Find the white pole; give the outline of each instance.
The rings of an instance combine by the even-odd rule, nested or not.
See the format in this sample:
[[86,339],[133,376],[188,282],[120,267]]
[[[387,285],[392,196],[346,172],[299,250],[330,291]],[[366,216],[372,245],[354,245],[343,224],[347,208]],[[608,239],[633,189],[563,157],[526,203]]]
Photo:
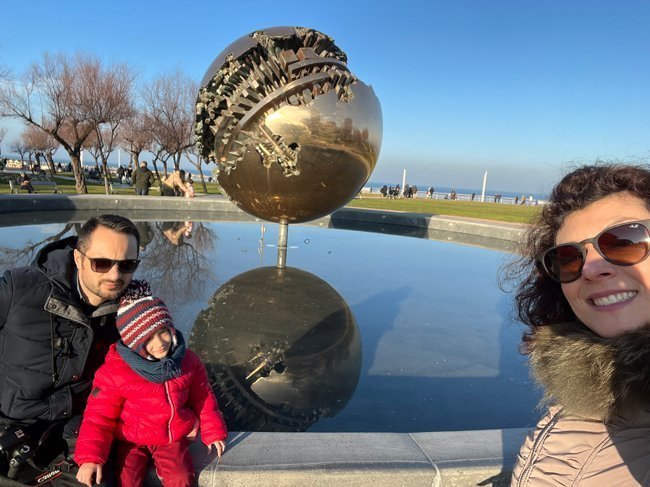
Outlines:
[[80,162],[82,169],[83,167],[83,159],[84,151],[82,148],[80,155]]
[[118,148],[118,169],[121,165],[121,150],[122,149]]
[[481,198],[481,202],[484,202],[485,197],[486,183],[488,171],[485,171],[483,181],[482,191]]
[[406,183],[406,173],[407,171],[405,167],[403,170],[403,176],[401,190],[402,194],[404,194],[404,191]]

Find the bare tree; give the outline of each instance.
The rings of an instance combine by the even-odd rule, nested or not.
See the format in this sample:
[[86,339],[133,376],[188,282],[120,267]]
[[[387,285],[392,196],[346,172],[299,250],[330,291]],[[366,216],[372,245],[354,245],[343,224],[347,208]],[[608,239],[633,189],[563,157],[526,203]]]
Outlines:
[[54,56],[45,53],[42,61],[33,64],[19,82],[0,85],[0,113],[18,118],[44,130],[60,143],[69,155],[73,168],[78,193],[88,193],[80,161],[80,156],[84,141],[95,129],[98,124],[109,123],[112,117],[112,106],[97,98],[98,94],[96,87],[86,85],[94,82],[101,87],[112,86],[112,82],[106,82],[105,78],[111,78],[114,71],[123,72],[121,65],[105,67],[93,55],[78,53],[71,57],[61,54]]
[[52,176],[54,176],[56,172],[53,159],[54,152],[56,152],[60,145],[53,137],[46,132],[36,126],[30,125],[25,130],[22,137],[23,142],[34,151],[36,160],[40,168],[41,158],[45,159]]
[[110,71],[104,70],[100,63],[96,61],[85,65],[83,71],[78,75],[86,81],[81,84],[87,92],[84,99],[94,101],[86,107],[86,112],[93,126],[94,134],[97,142],[96,146],[102,163],[106,195],[110,193],[110,178],[108,166],[108,158],[115,148],[118,138],[118,131],[121,124],[134,114],[132,89],[135,79],[135,72],[125,64],[119,64],[112,67]]
[[204,161],[196,145],[192,145],[191,147],[186,150],[186,155],[187,159],[193,166],[197,168],[201,182],[203,191],[206,195],[208,192],[207,187],[202,169],[202,166]]
[[167,134],[166,132],[157,121],[148,116],[147,115],[146,120],[147,133],[150,139],[150,143],[148,150],[152,153],[153,157],[152,161],[157,178],[160,180],[162,179],[159,172],[157,163],[160,162],[163,164],[164,173],[164,177],[167,177],[168,173],[168,161],[171,156],[171,154],[167,148],[171,145],[166,138]]
[[15,140],[10,144],[9,148],[12,153],[18,154],[24,167],[24,161],[25,155],[29,154],[29,149],[21,137]]
[[139,166],[139,158],[141,153],[149,148],[152,142],[150,134],[146,129],[144,113],[139,112],[124,121],[120,128],[118,143],[130,156],[135,169]]
[[[161,76],[144,87],[142,96],[145,102],[147,119],[150,121],[148,125],[153,141],[152,153],[160,152],[168,154],[173,160],[175,169],[179,169],[181,159],[187,149],[193,146],[193,130],[195,115],[195,100],[198,89],[196,83],[178,69],[169,75]],[[165,175],[167,175],[167,169],[165,160]]]
[[90,153],[94,160],[96,169],[98,174],[100,173],[100,165],[99,167],[100,154],[99,143],[96,136],[94,132],[88,136],[83,145],[83,149]]

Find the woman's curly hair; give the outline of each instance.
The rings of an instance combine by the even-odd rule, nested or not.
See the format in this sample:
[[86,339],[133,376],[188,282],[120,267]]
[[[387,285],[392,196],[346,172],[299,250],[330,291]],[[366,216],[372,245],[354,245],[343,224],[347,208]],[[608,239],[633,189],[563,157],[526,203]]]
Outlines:
[[575,320],[576,318],[563,293],[560,284],[554,281],[538,268],[536,257],[545,250],[555,245],[556,236],[568,214],[581,209],[598,200],[616,193],[628,192],[643,200],[650,211],[650,171],[646,165],[598,163],[579,167],[568,174],[555,186],[541,213],[530,225],[521,249],[522,257],[512,264],[507,270],[506,280],[515,279],[518,283],[515,298],[515,309],[517,318],[531,329],[524,336],[524,343],[530,343],[537,328],[546,325]]

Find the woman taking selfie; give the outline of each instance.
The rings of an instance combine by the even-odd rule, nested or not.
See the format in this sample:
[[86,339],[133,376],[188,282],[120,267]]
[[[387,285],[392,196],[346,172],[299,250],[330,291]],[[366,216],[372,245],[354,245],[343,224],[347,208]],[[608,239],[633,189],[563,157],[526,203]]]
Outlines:
[[520,281],[516,297],[518,317],[530,328],[523,339],[523,350],[528,355],[533,375],[543,388],[548,411],[522,446],[513,474],[512,486],[627,486],[650,485],[650,258],[650,171],[642,166],[616,165],[582,166],[564,177],[554,189],[538,220],[529,229],[523,258],[518,269]]

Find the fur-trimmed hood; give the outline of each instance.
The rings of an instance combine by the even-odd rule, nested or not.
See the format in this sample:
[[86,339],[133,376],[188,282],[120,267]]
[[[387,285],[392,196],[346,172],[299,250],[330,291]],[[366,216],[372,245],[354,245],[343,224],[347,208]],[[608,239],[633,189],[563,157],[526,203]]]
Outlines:
[[544,403],[559,405],[569,414],[607,420],[616,415],[622,415],[650,405],[650,325],[614,338],[602,338],[578,321],[540,327],[535,333],[529,357],[533,375],[544,388]]

